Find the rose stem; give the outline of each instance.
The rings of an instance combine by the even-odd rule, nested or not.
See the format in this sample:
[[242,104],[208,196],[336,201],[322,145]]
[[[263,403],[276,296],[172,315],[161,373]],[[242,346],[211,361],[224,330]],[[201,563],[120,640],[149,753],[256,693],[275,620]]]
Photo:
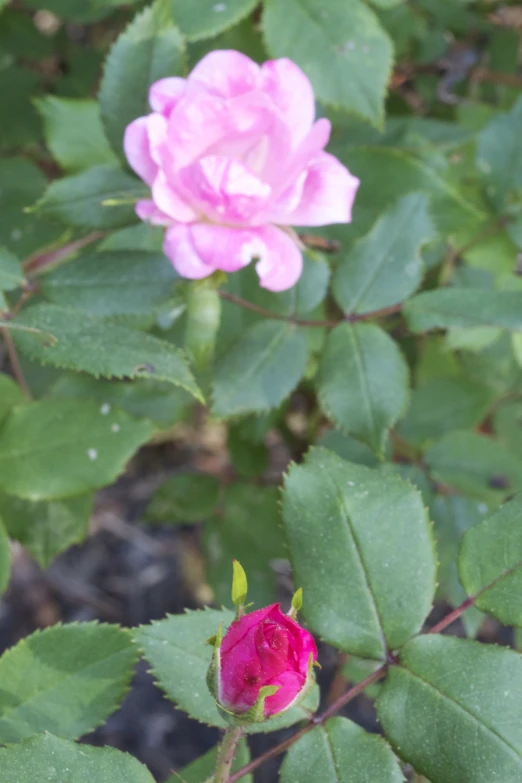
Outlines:
[[230,727],[226,729],[218,754],[215,771],[213,779],[213,783],[228,783],[232,764],[234,759],[238,743],[242,736],[243,732],[241,728],[235,727]]

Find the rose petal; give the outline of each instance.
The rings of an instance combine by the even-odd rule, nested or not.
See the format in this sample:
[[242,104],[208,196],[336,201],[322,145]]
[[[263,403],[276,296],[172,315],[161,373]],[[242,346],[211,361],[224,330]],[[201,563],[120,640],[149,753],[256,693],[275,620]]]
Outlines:
[[166,116],[169,114],[184,93],[186,88],[186,80],[179,77],[168,77],[156,81],[151,87],[149,93],[149,104],[154,112],[158,112]]
[[220,156],[209,155],[201,159],[196,163],[183,169],[178,175],[185,193],[190,193],[192,203],[197,205],[210,218],[218,222],[247,222],[267,205],[271,192],[270,186],[262,181],[240,161]]
[[149,122],[148,117],[141,117],[130,124],[125,131],[123,143],[124,151],[130,166],[140,178],[144,180],[147,184],[151,185],[158,171],[158,166],[154,161],[151,152],[151,148],[149,136]]
[[227,630],[222,642],[221,649],[221,653],[227,653],[237,644],[254,628],[268,616],[272,612],[275,607],[279,607],[279,604],[273,604],[245,615],[239,620],[234,621]]
[[172,222],[170,217],[157,208],[153,200],[148,199],[146,200],[141,200],[136,203],[135,211],[140,220],[151,223],[152,225],[169,226]]
[[269,225],[257,229],[256,233],[263,249],[259,254],[260,259],[256,265],[256,271],[260,278],[260,285],[272,291],[279,292],[293,287],[301,275],[303,262],[301,253],[296,243],[290,236],[280,229]]
[[166,233],[163,248],[165,253],[172,263],[177,272],[183,277],[190,279],[202,279],[212,274],[216,269],[204,263],[196,252],[193,246],[188,226],[181,224],[170,226]]
[[313,89],[308,78],[298,66],[287,58],[265,62],[261,68],[261,89],[268,94],[283,114],[292,131],[295,147],[301,141],[311,129],[315,114],[315,105]]
[[167,215],[173,220],[184,223],[189,223],[193,221],[197,218],[197,214],[183,199],[167,181],[164,171],[159,171],[152,185],[152,193],[153,199],[156,205],[161,212]]
[[230,122],[229,113],[226,102],[218,97],[210,94],[196,86],[188,89],[170,114],[168,122],[167,143],[169,159],[169,170],[174,172],[194,162],[227,135]]
[[260,69],[258,65],[245,55],[233,50],[215,50],[206,55],[196,66],[189,75],[188,80],[192,83],[196,82],[204,86],[210,91],[224,97],[233,97],[252,90],[258,86]]
[[300,203],[295,209],[286,216],[285,223],[298,226],[319,226],[337,223],[351,223],[353,203],[360,183],[358,178],[354,177],[338,159],[331,155],[323,152],[309,165]]
[[249,264],[254,259],[267,251],[264,244],[259,238],[257,229],[244,229],[205,223],[195,223],[190,228],[194,248],[202,260],[208,265],[226,272],[234,272]]
[[271,684],[279,686],[279,690],[274,694],[265,700],[265,708],[264,713],[267,718],[283,710],[294,701],[301,691],[305,683],[306,679],[302,674],[292,671],[285,671],[276,678]]

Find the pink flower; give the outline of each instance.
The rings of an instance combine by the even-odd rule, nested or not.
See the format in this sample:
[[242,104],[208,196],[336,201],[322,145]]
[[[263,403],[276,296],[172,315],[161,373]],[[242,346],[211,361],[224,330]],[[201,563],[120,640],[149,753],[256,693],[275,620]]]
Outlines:
[[267,697],[264,703],[264,719],[289,708],[303,692],[311,679],[311,664],[317,660],[317,649],[312,636],[295,621],[281,612],[279,604],[274,604],[246,615],[232,623],[222,641],[219,651],[219,664],[217,674],[217,701],[225,710],[238,714],[244,713],[256,705],[262,686],[278,686],[277,692]]
[[205,278],[216,270],[237,271],[255,258],[261,285],[276,292],[292,287],[299,278],[302,267],[301,252],[288,226],[318,226],[333,223],[348,223],[359,181],[333,156],[323,151],[329,139],[330,123],[325,118],[314,122],[314,96],[309,80],[293,62],[287,59],[268,61],[261,67],[237,51],[214,51],[203,58],[186,79],[171,77],[153,83],[148,97],[153,112],[132,122],[126,129],[124,147],[130,166],[151,188],[151,199],[139,201],[135,209],[142,220],[167,227],[164,250],[181,276],[194,279]]

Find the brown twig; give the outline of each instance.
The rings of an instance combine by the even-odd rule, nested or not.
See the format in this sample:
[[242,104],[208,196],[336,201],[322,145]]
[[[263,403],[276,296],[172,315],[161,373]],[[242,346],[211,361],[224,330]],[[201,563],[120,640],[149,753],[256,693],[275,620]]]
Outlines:
[[11,368],[13,375],[21,389],[29,400],[32,400],[32,395],[22,370],[17,351],[13,340],[7,328],[2,328],[1,332],[7,351]]
[[221,298],[234,304],[250,310],[270,319],[284,321],[298,326],[307,327],[334,328],[343,323],[352,323],[367,320],[371,318],[383,317],[392,314],[400,312],[402,308],[402,304],[398,304],[393,306],[362,314],[350,314],[337,320],[311,320],[303,319],[276,313],[225,291],[219,290],[219,294]]
[[57,249],[52,250],[27,258],[22,265],[24,271],[27,275],[34,273],[63,259],[69,255],[105,237],[107,232],[96,231],[82,238],[69,243]]

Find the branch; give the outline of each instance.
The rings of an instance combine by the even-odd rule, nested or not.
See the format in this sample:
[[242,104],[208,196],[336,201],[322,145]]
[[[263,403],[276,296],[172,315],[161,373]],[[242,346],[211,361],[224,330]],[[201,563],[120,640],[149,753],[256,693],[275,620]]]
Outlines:
[[7,328],[2,328],[1,332],[7,351],[12,372],[15,379],[27,398],[32,401],[32,395],[22,370],[17,351],[13,340]]
[[101,239],[106,236],[106,232],[96,231],[84,237],[69,243],[57,249],[52,250],[30,257],[23,262],[22,266],[25,273],[28,274],[36,272],[65,258],[69,255],[96,241]]
[[287,322],[297,326],[323,328],[334,328],[340,324],[345,323],[351,323],[368,320],[372,318],[383,317],[392,314],[400,312],[402,308],[402,304],[398,304],[393,306],[361,314],[350,314],[336,320],[311,320],[303,319],[276,313],[225,291],[219,289],[218,293],[221,298],[232,303],[257,313],[267,318]]

